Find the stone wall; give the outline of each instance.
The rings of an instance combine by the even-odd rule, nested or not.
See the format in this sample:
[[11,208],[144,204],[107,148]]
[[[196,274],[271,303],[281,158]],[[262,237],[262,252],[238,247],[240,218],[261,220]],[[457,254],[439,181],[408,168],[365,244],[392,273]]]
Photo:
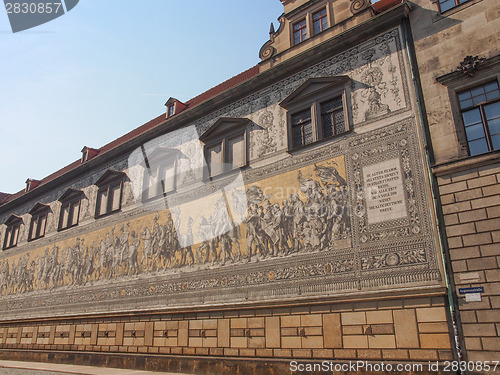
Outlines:
[[[438,178],[451,260],[456,290],[459,297],[459,306],[468,360],[497,360],[500,350],[500,190],[500,162],[463,171],[443,175]],[[463,295],[459,295],[458,288],[484,286],[484,292],[481,302],[465,302]]]
[[370,300],[358,302],[238,310],[208,311],[170,314],[142,315],[85,319],[71,319],[56,321],[36,321],[28,323],[12,324],[5,323],[0,326],[0,348],[7,349],[123,353],[134,353],[261,358],[327,359],[332,360],[355,359],[394,361],[423,361],[452,360],[452,355],[444,296],[398,299]]

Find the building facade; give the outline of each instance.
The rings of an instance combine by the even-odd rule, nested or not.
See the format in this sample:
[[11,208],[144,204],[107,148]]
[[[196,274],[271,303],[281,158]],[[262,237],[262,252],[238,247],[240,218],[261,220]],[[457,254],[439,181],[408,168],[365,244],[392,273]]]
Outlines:
[[[170,97],[162,115],[100,149],[83,148],[81,159],[40,181],[28,179],[25,192],[0,195],[0,292],[0,355],[5,358],[57,361],[205,373],[289,373],[291,360],[320,363],[325,359],[339,364],[351,360],[414,364],[465,358],[460,334],[464,334],[470,359],[495,360],[479,353],[487,349],[493,355],[496,335],[478,333],[476,329],[499,330],[497,321],[471,326],[484,314],[495,320],[495,293],[498,262],[493,228],[468,238],[464,227],[480,228],[470,202],[457,196],[480,193],[485,226],[498,225],[494,222],[498,166],[494,166],[495,152],[465,160],[462,148],[448,144],[454,121],[432,123],[438,109],[447,110],[435,98],[446,98],[454,57],[435,65],[431,41],[447,52],[447,28],[431,31],[431,27],[449,22],[436,4],[413,4],[385,1],[373,5],[361,0],[282,0],[284,12],[260,52],[260,64],[185,103]],[[486,283],[483,301],[461,306],[452,293],[456,285],[475,286],[474,273]],[[496,16],[482,0],[451,9],[451,13],[482,6],[486,20]],[[449,162],[468,165],[481,157],[474,176],[451,169]],[[486,45],[487,57],[478,73],[495,71],[495,53]],[[444,219],[439,208],[430,163],[439,180]],[[482,238],[486,232],[490,241],[464,248],[466,239]],[[438,225],[445,219],[449,253]]]
[[[485,361],[498,360],[500,356],[500,272],[499,267],[500,243],[500,187],[499,183],[500,117],[500,94],[498,87],[500,68],[500,4],[496,1],[469,1],[465,2],[443,1],[435,4],[425,1],[415,1],[411,18],[416,55],[421,80],[431,142],[432,171],[436,175],[443,216],[441,222],[449,252],[449,259],[452,288],[458,306],[464,358],[475,361]],[[479,298],[473,299],[463,293],[463,288],[482,288]]]

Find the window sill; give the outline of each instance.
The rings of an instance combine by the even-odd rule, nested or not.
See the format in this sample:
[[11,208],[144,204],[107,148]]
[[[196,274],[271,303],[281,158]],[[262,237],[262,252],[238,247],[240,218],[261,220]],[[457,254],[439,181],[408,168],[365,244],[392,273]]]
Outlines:
[[121,208],[118,209],[113,211],[111,211],[106,213],[98,216],[95,216],[95,219],[98,219],[103,218],[110,215],[120,212],[121,212]]
[[229,170],[217,175],[209,177],[208,176],[203,178],[203,182],[206,183],[223,179],[229,176],[237,174],[239,172],[243,171],[248,168],[249,168],[249,164],[247,163],[246,165]]
[[31,242],[45,237],[45,235],[42,235],[42,236],[31,238],[30,238],[26,241]]
[[434,165],[432,168],[433,173],[437,176],[441,176],[450,174],[474,168],[480,167],[494,163],[498,163],[500,160],[500,150],[496,150],[487,153],[473,156],[470,156],[459,159],[454,160],[439,164]]
[[288,153],[293,154],[307,149],[310,148],[330,142],[338,140],[346,136],[352,132],[351,128],[349,130],[340,134],[325,138],[315,141],[306,145],[301,146],[297,147],[293,147],[288,149]]
[[78,226],[78,222],[77,224],[73,224],[73,225],[62,228],[58,228],[57,231],[59,232],[64,231],[71,228]]
[[12,249],[17,247],[17,244],[9,247],[6,247],[2,249],[4,251]]

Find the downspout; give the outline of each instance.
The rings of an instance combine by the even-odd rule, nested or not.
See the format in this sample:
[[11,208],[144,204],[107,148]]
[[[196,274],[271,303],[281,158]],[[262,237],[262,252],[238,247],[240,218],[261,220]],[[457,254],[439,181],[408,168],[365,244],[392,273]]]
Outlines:
[[435,176],[432,172],[431,166],[434,162],[434,156],[432,150],[431,139],[427,130],[428,126],[420,79],[412,35],[410,22],[408,18],[404,18],[402,23],[405,48],[408,56],[416,96],[418,115],[424,137],[423,137],[428,176],[431,186],[433,209],[437,218],[436,229],[439,236],[439,242],[444,270],[444,277],[447,291],[448,311],[453,327],[453,336],[455,343],[455,347],[453,351],[453,355],[456,360],[460,361],[464,360],[463,345],[463,339],[461,333],[461,324],[460,317],[458,313],[458,302],[455,290],[455,285],[452,276],[451,263],[447,246],[444,219],[442,212],[438,209],[441,205],[438,184]]

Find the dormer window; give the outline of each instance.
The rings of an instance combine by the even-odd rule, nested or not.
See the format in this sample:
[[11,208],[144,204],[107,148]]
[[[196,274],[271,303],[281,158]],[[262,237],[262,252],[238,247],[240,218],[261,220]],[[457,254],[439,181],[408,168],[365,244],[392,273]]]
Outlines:
[[95,149],[86,146],[81,150],[82,154],[81,162],[82,164],[84,163],[96,156],[99,152],[99,150]]
[[41,182],[41,181],[33,179],[27,179],[26,182],[26,186],[25,191],[28,192],[37,187]]
[[188,107],[183,103],[181,102],[177,99],[171,97],[165,104],[167,108],[166,117],[170,118],[176,115]]
[[178,149],[158,148],[151,152],[148,156],[144,163],[145,170],[143,184],[143,200],[147,200],[166,195],[175,191],[176,189],[177,167],[177,161],[183,155]]
[[293,31],[294,45],[296,45],[302,42],[307,39],[307,23],[305,18],[293,24]]
[[69,189],[58,199],[61,203],[61,210],[59,219],[58,230],[62,230],[70,228],[74,226],[78,225],[81,202],[83,196],[83,192],[81,190]]
[[15,215],[11,215],[7,221],[5,222],[6,228],[3,247],[3,250],[9,249],[17,246],[20,229],[20,227],[23,222],[21,217]]
[[328,28],[328,20],[326,7],[312,14],[312,18],[314,35],[316,35],[322,32],[326,29]]
[[121,208],[123,185],[125,173],[109,170],[96,182],[98,189],[95,218],[97,218],[119,211]]
[[348,85],[349,77],[345,76],[339,76],[335,77],[313,78],[307,81],[279,104],[284,108],[288,110],[287,116],[288,124],[288,148],[291,150],[305,146],[321,140],[334,137],[349,131],[349,118],[347,110],[347,104],[348,96],[346,93]]
[[211,178],[222,174],[248,165],[247,150],[247,127],[250,120],[243,118],[221,118],[199,138],[205,144],[204,150],[207,167],[205,174],[205,178]]
[[37,203],[31,211],[29,212],[32,216],[28,238],[28,241],[31,241],[40,238],[44,237],[46,228],[48,213],[50,212],[50,208],[48,205]]

